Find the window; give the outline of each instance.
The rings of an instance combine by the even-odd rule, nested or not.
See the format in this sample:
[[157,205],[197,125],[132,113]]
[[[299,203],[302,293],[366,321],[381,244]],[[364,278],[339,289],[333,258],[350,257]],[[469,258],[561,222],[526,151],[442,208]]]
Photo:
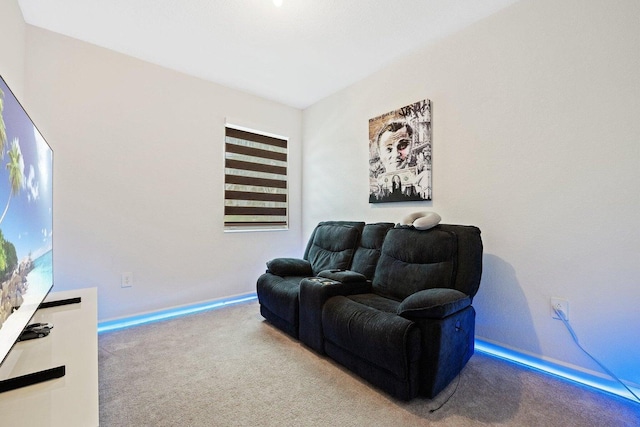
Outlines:
[[224,231],[245,230],[286,229],[288,225],[287,149],[288,139],[256,132],[244,128],[226,125],[225,130],[225,196]]

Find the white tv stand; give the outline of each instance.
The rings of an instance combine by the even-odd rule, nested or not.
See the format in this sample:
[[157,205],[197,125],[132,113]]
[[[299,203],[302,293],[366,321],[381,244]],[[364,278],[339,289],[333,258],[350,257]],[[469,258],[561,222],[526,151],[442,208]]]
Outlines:
[[97,334],[97,292],[95,288],[51,293],[44,301],[47,302],[80,297],[82,302],[37,310],[30,323],[43,322],[52,323],[54,327],[49,335],[45,337],[16,343],[7,357],[0,367],[0,381],[62,366],[66,369],[64,376],[14,390],[0,393],[0,425],[33,427],[40,426],[62,426],[66,427],[81,426],[99,426]]

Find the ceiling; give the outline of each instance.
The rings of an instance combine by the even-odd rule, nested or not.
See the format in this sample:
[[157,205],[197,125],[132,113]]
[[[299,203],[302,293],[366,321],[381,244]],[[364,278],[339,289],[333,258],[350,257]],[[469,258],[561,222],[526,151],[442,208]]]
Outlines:
[[398,58],[484,18],[517,1],[511,0],[282,0],[282,7],[275,7],[273,0],[18,0],[25,20],[29,24],[78,39],[178,71],[302,109],[331,94],[373,73]]

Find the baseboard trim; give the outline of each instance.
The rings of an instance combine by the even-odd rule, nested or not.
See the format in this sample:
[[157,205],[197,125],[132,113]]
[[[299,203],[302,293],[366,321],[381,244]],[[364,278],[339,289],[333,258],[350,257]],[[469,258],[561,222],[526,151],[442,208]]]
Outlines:
[[[621,397],[639,403],[624,387],[612,379],[596,375],[552,361],[546,360],[540,357],[515,350],[499,344],[475,338],[475,350],[490,356],[495,357],[575,383],[594,389]],[[191,305],[172,308],[128,317],[105,321],[98,323],[98,333],[107,332],[187,315],[253,301],[257,300],[257,293],[250,293]],[[636,384],[631,385],[625,382],[636,394],[640,394],[640,388]]]
[[[555,362],[543,359],[539,357],[502,346],[496,343],[485,341],[481,339],[475,339],[475,346],[476,351],[495,357],[509,361],[528,368],[552,375],[556,377],[594,389],[624,398],[640,404],[637,399],[630,394],[623,386],[613,379],[592,374],[586,371],[566,366],[559,362]],[[624,382],[635,394],[640,394],[640,388],[635,384],[631,384]]]
[[222,299],[213,300],[190,305],[177,307],[111,320],[103,321],[98,323],[98,333],[100,333],[117,330],[139,325],[183,316],[200,312],[216,309],[233,305],[257,300],[257,293],[248,293]]

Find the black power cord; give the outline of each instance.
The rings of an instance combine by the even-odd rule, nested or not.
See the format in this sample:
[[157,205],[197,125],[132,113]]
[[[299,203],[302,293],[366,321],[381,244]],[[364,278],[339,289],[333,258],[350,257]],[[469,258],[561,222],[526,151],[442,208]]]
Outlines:
[[[467,344],[465,351],[460,361],[456,384],[454,390],[450,394],[445,400],[445,401],[435,408],[429,410],[429,413],[433,413],[437,411],[447,404],[451,398],[457,391],[458,387],[460,383],[463,365],[464,365],[464,361],[469,351],[470,347],[468,343],[469,339],[469,335],[467,332],[465,335],[465,341]],[[462,330],[465,332],[462,328],[458,320],[455,327],[456,332]]]

